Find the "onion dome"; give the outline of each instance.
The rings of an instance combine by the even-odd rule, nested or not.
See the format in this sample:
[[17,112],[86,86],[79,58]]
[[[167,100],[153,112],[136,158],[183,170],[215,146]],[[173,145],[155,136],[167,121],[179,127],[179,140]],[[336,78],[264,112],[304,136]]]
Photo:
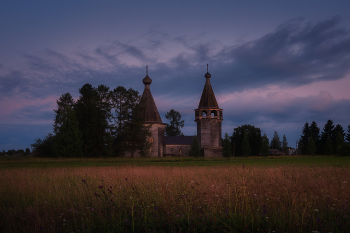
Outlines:
[[146,85],[150,85],[152,83],[152,79],[148,76],[148,73],[144,79],[143,78],[143,83]]
[[207,78],[211,78],[211,74],[208,72],[207,72],[204,77]]

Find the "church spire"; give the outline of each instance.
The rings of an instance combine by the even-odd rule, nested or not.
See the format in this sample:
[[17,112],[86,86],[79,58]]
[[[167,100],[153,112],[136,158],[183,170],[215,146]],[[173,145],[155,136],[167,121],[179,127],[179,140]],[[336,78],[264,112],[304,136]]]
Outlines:
[[202,94],[198,108],[198,109],[203,108],[219,108],[212,88],[210,82],[211,75],[208,71],[208,63],[207,66],[207,72],[204,76],[206,79],[206,81]]
[[152,83],[152,79],[148,76],[148,66],[146,66],[146,76],[143,80],[145,87],[144,91],[141,98],[140,103],[144,108],[143,114],[144,112],[145,123],[162,123],[162,121],[158,111],[154,100],[150,90],[150,84]]

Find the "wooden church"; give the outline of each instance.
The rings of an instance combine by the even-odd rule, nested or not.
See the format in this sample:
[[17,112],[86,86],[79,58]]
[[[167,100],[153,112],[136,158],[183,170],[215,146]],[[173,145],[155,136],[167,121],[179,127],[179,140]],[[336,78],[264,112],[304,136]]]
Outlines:
[[[146,76],[143,80],[145,87],[140,103],[142,103],[145,110],[144,113],[145,125],[150,126],[150,130],[152,135],[149,139],[152,145],[149,154],[150,157],[181,156],[190,156],[190,153],[193,136],[165,136],[165,128],[167,124],[163,123],[160,116],[155,102],[151,93],[150,86],[152,81],[147,72]],[[200,101],[197,109],[195,109],[195,121],[197,124],[197,135],[201,151],[201,156],[210,157],[222,156],[221,133],[222,135],[221,124],[223,120],[223,109],[220,109],[216,100],[210,81],[211,75],[208,71],[208,64],[207,67],[207,72],[204,76],[206,80]],[[137,152],[134,156],[140,156]]]

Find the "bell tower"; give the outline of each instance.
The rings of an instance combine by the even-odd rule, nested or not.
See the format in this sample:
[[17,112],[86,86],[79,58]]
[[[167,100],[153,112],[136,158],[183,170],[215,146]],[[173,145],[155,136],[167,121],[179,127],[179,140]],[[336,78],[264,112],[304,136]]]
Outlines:
[[223,109],[220,109],[217,103],[210,81],[211,75],[208,71],[208,63],[207,65],[207,72],[204,76],[206,79],[205,85],[203,90],[198,109],[195,109],[195,121],[197,124],[197,135],[201,149],[201,155],[205,157],[211,157],[222,156],[221,133],[222,135],[221,124],[223,120]]

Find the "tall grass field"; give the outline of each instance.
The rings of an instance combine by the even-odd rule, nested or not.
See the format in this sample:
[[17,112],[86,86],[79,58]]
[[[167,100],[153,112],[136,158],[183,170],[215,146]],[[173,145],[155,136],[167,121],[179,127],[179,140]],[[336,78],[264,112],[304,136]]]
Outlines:
[[[102,160],[96,160],[97,166],[93,166],[93,159],[90,166],[64,166],[64,159],[55,162],[61,165],[53,167],[40,165],[40,159],[35,160],[38,166],[25,166],[24,160],[2,159],[0,182],[0,232],[350,232],[350,176],[349,157],[341,164],[327,165],[326,163],[315,165],[308,162],[294,162],[290,157],[288,163],[267,163],[275,159],[268,159],[264,162],[253,163],[258,159],[250,158],[244,162],[232,160],[201,160],[202,166],[194,166],[196,160],[183,161],[179,158],[166,161],[162,164],[157,160],[136,160],[141,163],[127,163],[109,166],[98,165]],[[169,164],[183,164],[181,166]]]

